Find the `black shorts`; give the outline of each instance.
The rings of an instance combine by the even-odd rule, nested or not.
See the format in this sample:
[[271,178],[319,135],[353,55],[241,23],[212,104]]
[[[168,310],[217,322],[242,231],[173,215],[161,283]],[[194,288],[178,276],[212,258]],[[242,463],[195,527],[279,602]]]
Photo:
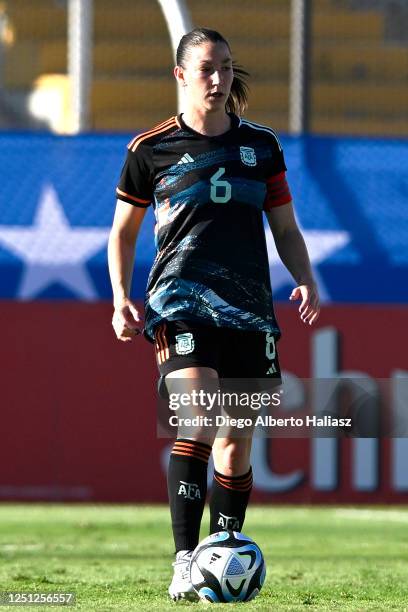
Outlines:
[[219,378],[228,379],[280,379],[281,375],[276,345],[278,337],[271,332],[240,330],[229,328],[219,328],[215,326],[200,326],[193,322],[179,321],[168,321],[158,325],[154,331],[156,359],[161,378],[176,370],[191,367],[209,367],[217,371]]

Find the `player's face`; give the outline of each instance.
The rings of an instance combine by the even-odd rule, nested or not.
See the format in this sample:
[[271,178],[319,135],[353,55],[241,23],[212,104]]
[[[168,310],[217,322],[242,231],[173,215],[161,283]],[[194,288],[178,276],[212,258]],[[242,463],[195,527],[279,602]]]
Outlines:
[[186,101],[194,107],[203,108],[208,112],[219,111],[225,111],[225,105],[230,93],[233,77],[232,60],[230,52],[225,43],[217,43],[207,42],[192,48],[188,60],[186,67],[183,71],[183,78],[187,97]]

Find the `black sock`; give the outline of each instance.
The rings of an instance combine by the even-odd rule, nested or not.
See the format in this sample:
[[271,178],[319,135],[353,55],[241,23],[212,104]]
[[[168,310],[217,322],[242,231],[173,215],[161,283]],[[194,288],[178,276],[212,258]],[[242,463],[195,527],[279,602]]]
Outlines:
[[212,494],[210,505],[210,534],[229,529],[236,531],[241,531],[245,518],[246,509],[248,504],[252,487],[252,468],[246,474],[233,477],[225,476],[214,470],[214,476]]
[[207,489],[207,469],[208,461],[212,448],[206,444],[186,439],[177,439],[170,456],[168,471],[168,491],[174,540],[177,553],[181,550],[192,550],[198,545],[201,521],[204,508]]

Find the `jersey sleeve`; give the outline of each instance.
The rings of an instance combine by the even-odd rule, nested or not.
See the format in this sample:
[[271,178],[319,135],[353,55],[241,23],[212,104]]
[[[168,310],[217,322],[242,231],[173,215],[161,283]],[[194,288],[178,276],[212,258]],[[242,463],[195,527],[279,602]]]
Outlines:
[[273,208],[289,203],[292,199],[288,183],[286,177],[286,166],[282,147],[278,138],[275,135],[271,140],[271,155],[268,170],[268,177],[266,181],[266,195],[263,208],[264,211],[269,211]]
[[117,198],[132,205],[139,207],[147,208],[153,200],[153,184],[152,180],[153,170],[151,162],[149,158],[149,151],[139,146],[134,152],[129,149],[127,155],[116,190]]

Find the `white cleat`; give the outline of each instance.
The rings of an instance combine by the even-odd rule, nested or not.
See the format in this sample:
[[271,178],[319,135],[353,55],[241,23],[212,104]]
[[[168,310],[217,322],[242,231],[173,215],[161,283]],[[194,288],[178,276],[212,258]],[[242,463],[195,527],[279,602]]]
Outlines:
[[170,598],[174,601],[184,600],[193,601],[198,600],[198,596],[194,589],[190,579],[190,563],[192,551],[179,551],[176,556],[176,560],[173,564],[174,572],[171,584],[170,585],[168,591]]

